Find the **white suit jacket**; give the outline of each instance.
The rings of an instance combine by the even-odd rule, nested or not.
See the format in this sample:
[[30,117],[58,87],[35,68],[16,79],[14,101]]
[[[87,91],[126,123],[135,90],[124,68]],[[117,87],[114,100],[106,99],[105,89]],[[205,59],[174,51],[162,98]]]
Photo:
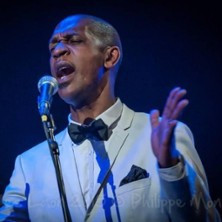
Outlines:
[[[174,175],[165,175],[160,173],[156,159],[152,151],[150,139],[151,131],[151,126],[148,114],[135,112],[123,105],[123,111],[121,117],[110,138],[107,150],[108,164],[105,168],[105,172],[100,175],[100,182],[94,187],[94,196],[91,204],[87,210],[84,204],[83,197],[81,191],[79,182],[77,180],[77,169],[73,159],[73,153],[66,141],[64,137],[68,136],[66,129],[56,136],[60,151],[60,158],[69,208],[73,222],[88,221],[107,221],[138,222],[153,221],[167,222],[171,221],[175,222],[186,221],[220,221],[218,213],[212,204],[208,204],[211,200],[209,194],[207,180],[202,164],[194,147],[193,138],[189,129],[183,123],[178,123],[175,132],[175,142],[176,148],[180,154],[183,172],[179,172],[180,178],[174,179]],[[62,211],[55,173],[47,142],[43,142],[17,157],[13,174],[3,196],[3,202],[4,206],[0,209],[0,221],[26,221],[30,220],[34,222],[60,222],[64,221]],[[122,178],[126,177],[133,165],[141,168],[147,171],[148,177],[127,183],[119,187]]]

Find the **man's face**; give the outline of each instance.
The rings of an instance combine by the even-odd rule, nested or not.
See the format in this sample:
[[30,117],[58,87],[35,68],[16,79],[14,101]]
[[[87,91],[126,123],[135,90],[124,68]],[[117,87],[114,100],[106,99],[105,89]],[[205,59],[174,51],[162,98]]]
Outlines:
[[101,93],[102,87],[102,79],[104,68],[103,69],[104,56],[99,48],[96,40],[91,36],[87,32],[88,25],[86,20],[77,20],[73,19],[61,23],[57,26],[49,42],[49,47],[51,54],[50,61],[51,73],[57,80],[59,84],[59,90],[58,92],[61,98],[66,102],[76,107],[84,105],[97,97]]

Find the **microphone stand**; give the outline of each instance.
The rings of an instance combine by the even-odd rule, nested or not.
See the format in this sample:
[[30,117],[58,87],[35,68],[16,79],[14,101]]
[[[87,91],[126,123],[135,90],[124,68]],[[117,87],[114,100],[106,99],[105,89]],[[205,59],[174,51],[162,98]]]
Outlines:
[[54,134],[55,126],[53,118],[51,114],[47,115],[41,115],[41,119],[43,124],[44,131],[48,142],[48,144],[53,162],[55,169],[56,175],[59,191],[62,208],[65,222],[71,222],[71,216],[69,210],[66,196],[64,183],[62,173],[60,161],[59,156],[59,150],[57,142],[55,140]]

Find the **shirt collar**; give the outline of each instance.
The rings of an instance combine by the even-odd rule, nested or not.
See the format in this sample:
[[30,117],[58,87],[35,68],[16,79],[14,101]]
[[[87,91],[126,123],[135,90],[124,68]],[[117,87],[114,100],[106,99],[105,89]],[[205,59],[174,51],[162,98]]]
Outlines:
[[[120,99],[118,97],[116,101],[111,107],[110,107],[98,116],[97,115],[96,119],[102,119],[104,122],[108,127],[109,128],[114,128],[118,121],[121,115],[122,111],[123,105]],[[76,122],[71,119],[71,112],[68,116],[69,125],[71,123],[73,123],[78,125],[82,125],[80,123]]]

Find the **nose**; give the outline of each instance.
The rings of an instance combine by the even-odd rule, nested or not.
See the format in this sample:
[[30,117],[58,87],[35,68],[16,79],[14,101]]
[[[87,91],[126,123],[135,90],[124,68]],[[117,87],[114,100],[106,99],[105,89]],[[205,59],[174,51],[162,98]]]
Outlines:
[[67,46],[62,42],[59,42],[55,47],[53,50],[52,54],[53,58],[58,58],[64,55],[69,54],[69,50]]

